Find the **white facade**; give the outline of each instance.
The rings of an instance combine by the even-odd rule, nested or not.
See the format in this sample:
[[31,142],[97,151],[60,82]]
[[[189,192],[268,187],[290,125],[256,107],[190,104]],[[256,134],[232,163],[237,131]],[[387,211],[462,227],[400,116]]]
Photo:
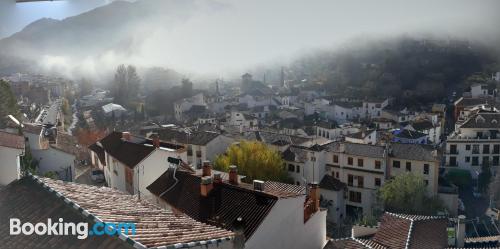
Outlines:
[[170,157],[179,158],[185,161],[187,160],[186,151],[181,152],[162,148],[157,148],[139,163],[130,167],[124,164],[107,153],[106,156],[105,179],[109,187],[123,191],[132,194],[141,194],[141,197],[147,198],[151,193],[145,189],[149,185],[168,169],[169,165],[166,158]]
[[299,249],[320,249],[324,247],[326,243],[326,210],[320,210],[315,213],[304,223],[304,209],[305,195],[293,198],[280,198],[255,232],[245,243],[245,249],[276,248]]
[[237,127],[242,131],[250,129],[253,129],[258,127],[258,122],[257,118],[255,118],[237,111],[231,111],[231,112],[227,114],[229,115],[227,124],[230,126]]
[[76,159],[75,155],[68,153],[53,147],[49,146],[47,149],[37,150],[32,149],[31,152],[34,159],[38,160],[39,163],[38,168],[38,173],[42,175],[48,172],[54,172],[58,175],[61,180],[72,181],[75,177],[75,163]]
[[20,158],[24,153],[24,149],[19,149],[1,146],[0,147],[0,185],[6,185],[20,178]]
[[472,98],[483,97],[488,96],[488,90],[487,85],[483,84],[475,84],[471,86],[471,96]]

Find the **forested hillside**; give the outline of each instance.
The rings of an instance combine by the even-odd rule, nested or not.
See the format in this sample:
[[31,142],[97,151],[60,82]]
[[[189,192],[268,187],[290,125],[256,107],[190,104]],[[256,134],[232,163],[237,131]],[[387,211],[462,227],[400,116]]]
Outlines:
[[419,102],[440,101],[454,91],[460,92],[470,84],[467,79],[471,77],[476,82],[486,82],[491,72],[500,71],[497,55],[483,46],[463,41],[449,40],[434,40],[403,38],[393,40],[375,41],[357,46],[356,45],[334,51],[323,50],[296,60],[290,65],[288,78],[299,80],[306,79],[310,82],[322,82],[325,89],[334,94],[344,94],[358,96],[404,96],[406,100],[418,99]]

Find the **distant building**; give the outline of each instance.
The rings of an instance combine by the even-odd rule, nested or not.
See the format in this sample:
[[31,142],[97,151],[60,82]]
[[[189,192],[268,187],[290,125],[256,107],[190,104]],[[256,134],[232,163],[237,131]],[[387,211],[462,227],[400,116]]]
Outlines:
[[445,167],[450,169],[454,168],[465,169],[471,171],[473,177],[477,178],[478,174],[481,170],[481,165],[486,164],[493,166],[499,166],[500,148],[500,113],[478,113],[471,116],[463,123],[448,137],[446,146],[445,161]]
[[105,116],[109,117],[113,117],[118,118],[122,116],[126,111],[126,109],[122,106],[118,104],[110,103],[103,106],[102,105],[102,109],[103,111]]

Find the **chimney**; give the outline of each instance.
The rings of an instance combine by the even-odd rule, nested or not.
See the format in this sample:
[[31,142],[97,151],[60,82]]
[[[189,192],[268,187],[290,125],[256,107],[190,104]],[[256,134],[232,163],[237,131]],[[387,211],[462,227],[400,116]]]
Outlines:
[[314,212],[318,211],[319,210],[320,200],[320,194],[317,182],[312,182],[310,185],[309,196],[314,204]]
[[204,161],[203,163],[202,170],[202,174],[203,178],[205,176],[211,176],[212,174],[211,170],[212,166],[210,165],[210,161]]
[[233,248],[236,249],[243,249],[245,245],[245,237],[244,233],[245,229],[245,223],[242,217],[238,217],[233,223],[233,231],[235,234],[233,241]]
[[238,185],[238,181],[237,166],[233,165],[230,165],[229,168],[229,183],[231,184]]
[[122,137],[125,141],[129,141],[131,140],[131,136],[130,132],[122,132]]
[[210,192],[213,188],[213,184],[212,177],[210,176],[203,176],[201,179],[200,188],[200,192],[201,196],[206,197],[207,197]]
[[152,133],[150,136],[151,140],[152,138],[152,143],[154,147],[159,148],[160,146],[160,141],[158,133]]
[[213,182],[216,183],[222,183],[222,178],[220,173],[214,173],[213,178]]
[[253,180],[253,184],[254,190],[260,191],[264,191],[265,189],[264,185],[264,181],[258,180]]
[[462,248],[464,247],[465,231],[465,222],[466,216],[464,215],[459,215],[458,218],[458,220],[456,232],[456,247]]

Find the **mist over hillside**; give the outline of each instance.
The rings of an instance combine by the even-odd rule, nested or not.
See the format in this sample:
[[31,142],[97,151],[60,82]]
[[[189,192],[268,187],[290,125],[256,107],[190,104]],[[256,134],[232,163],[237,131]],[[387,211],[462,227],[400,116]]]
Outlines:
[[[348,41],[354,40],[351,44],[375,45],[378,40],[387,41],[404,34],[417,40],[426,39],[431,35],[434,39],[446,41],[453,40],[465,41],[491,48],[490,53],[495,53],[500,36],[500,31],[493,25],[500,22],[500,17],[496,11],[500,5],[499,1],[483,1],[479,4],[466,1],[447,1],[431,4],[425,1],[408,3],[390,0],[371,3],[352,1],[319,1],[315,4],[305,6],[299,1],[239,1],[217,0],[206,1],[194,0],[181,1],[171,0],[139,0],[134,2],[117,1],[76,16],[60,20],[46,18],[34,22],[10,37],[0,40],[0,74],[6,74],[26,70],[58,73],[72,78],[89,77],[104,82],[112,77],[114,71],[119,63],[132,64],[146,72],[148,68],[161,67],[177,71],[189,78],[208,78],[223,77],[234,80],[246,70],[260,77],[268,70],[268,79],[272,79],[281,66],[292,65],[311,57],[311,51],[321,51],[312,54],[319,60],[323,57],[332,57]],[[326,66],[313,62],[315,68],[300,73],[310,74]],[[363,53],[354,47],[350,53]],[[366,41],[356,37],[375,37]]]

